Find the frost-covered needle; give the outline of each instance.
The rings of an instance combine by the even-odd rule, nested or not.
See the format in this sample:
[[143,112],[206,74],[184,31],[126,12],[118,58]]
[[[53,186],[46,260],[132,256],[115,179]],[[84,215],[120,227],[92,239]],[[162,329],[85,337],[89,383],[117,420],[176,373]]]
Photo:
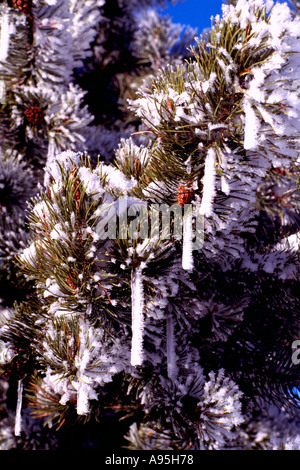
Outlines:
[[167,370],[169,379],[174,380],[176,380],[175,379],[177,375],[177,368],[176,345],[174,331],[174,321],[173,319],[170,315],[167,319],[167,323],[166,327],[167,333]]

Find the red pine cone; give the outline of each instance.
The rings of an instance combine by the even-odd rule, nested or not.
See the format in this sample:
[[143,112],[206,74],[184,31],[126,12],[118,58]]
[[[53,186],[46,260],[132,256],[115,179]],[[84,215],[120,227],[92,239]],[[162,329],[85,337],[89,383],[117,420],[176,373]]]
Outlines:
[[17,9],[18,9],[23,13],[27,15],[28,15],[31,13],[32,7],[32,0],[12,0],[13,6]]
[[191,201],[194,195],[194,191],[192,187],[188,186],[179,186],[177,192],[177,196],[178,204],[183,208],[185,204],[189,204]]
[[289,172],[284,168],[278,167],[276,167],[274,168],[277,173],[281,175],[285,175]]
[[70,275],[68,273],[67,278],[67,282],[70,288],[73,290],[74,294],[76,294],[77,290],[76,286],[73,281]]
[[19,379],[23,377],[25,372],[27,361],[25,358],[20,355],[15,355],[17,356],[14,356],[10,363],[6,364],[2,367],[3,371],[2,374],[4,378],[8,379],[12,377]]
[[39,107],[35,106],[31,106],[25,110],[25,115],[28,121],[29,122],[34,125],[39,125],[43,122],[45,114],[44,113]]
[[81,193],[80,188],[78,188],[80,184],[80,180],[77,178],[78,170],[74,165],[72,168],[72,177],[74,185],[74,189],[73,190],[75,195],[74,198],[77,204],[78,204],[81,196]]

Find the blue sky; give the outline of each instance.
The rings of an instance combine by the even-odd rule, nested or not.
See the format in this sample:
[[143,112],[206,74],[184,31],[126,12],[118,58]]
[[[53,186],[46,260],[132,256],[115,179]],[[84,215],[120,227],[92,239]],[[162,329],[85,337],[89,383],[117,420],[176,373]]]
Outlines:
[[200,34],[205,27],[210,27],[211,23],[210,18],[217,14],[221,14],[221,10],[222,0],[179,0],[177,4],[161,11],[165,14],[168,13],[173,19],[174,23],[188,24],[193,27],[197,27]]
[[[162,10],[162,13],[166,14],[167,12],[173,19],[174,23],[188,24],[193,27],[197,27],[199,35],[203,30],[204,28],[212,26],[211,25],[210,17],[219,14],[221,15],[221,7],[223,3],[222,0],[178,0],[178,4],[174,6],[170,6],[166,9]],[[282,2],[285,0],[278,0]]]

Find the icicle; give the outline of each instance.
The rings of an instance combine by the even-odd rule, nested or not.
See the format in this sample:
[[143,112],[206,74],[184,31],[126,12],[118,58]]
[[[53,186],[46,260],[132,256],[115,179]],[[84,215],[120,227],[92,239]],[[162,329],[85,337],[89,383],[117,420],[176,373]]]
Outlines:
[[77,414],[80,415],[84,415],[88,414],[89,410],[89,393],[88,385],[83,382],[81,382],[79,386],[78,392],[77,395]]
[[5,100],[5,82],[2,80],[0,80],[0,104],[3,104]]
[[202,180],[203,186],[203,194],[200,209],[200,214],[204,215],[209,216],[211,215],[212,211],[213,200],[215,195],[215,151],[212,147],[208,151],[206,158],[205,163],[204,175]]
[[228,182],[225,176],[223,175],[222,174],[221,181],[221,190],[227,195],[229,195],[230,191],[229,183]]
[[244,142],[244,148],[247,150],[256,148],[258,143],[258,134],[260,126],[260,122],[256,115],[256,114],[249,101],[246,101],[244,108],[245,114],[245,119]]
[[168,377],[172,380],[176,379],[177,374],[176,353],[175,349],[176,343],[175,345],[174,326],[174,321],[173,319],[170,315],[167,319],[167,332],[166,330],[167,336],[166,334],[167,340],[167,369]]
[[15,436],[20,436],[21,434],[21,426],[22,422],[21,417],[22,401],[23,389],[23,381],[21,380],[18,381],[17,400],[16,414],[15,421],[15,431],[14,429]]
[[2,15],[1,21],[0,42],[0,60],[3,61],[7,58],[8,51],[9,47],[9,41],[11,30],[11,28],[9,24],[9,17],[7,13]]
[[189,206],[187,213],[184,214],[183,221],[183,240],[182,263],[182,268],[185,270],[193,270],[193,231],[192,233],[193,227],[193,212]]
[[143,361],[143,341],[144,319],[143,315],[144,305],[143,283],[142,272],[142,268],[133,268],[131,276],[131,286],[132,308],[132,335],[131,358],[131,364],[134,366],[141,365]]

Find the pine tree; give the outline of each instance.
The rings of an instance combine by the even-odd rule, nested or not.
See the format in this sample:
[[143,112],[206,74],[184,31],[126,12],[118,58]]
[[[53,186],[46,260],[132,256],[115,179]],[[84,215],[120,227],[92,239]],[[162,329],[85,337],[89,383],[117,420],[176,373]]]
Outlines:
[[0,180],[1,228],[0,251],[1,309],[0,316],[1,412],[0,447],[4,449],[41,449],[80,448],[150,450],[257,449],[299,448],[299,379],[297,350],[299,333],[299,52],[300,20],[295,9],[266,0],[239,0],[223,6],[222,15],[212,19],[212,27],[194,40],[195,30],[176,25],[152,8],[165,2],[44,0],[2,2],[1,7],[0,78],[2,82]]

